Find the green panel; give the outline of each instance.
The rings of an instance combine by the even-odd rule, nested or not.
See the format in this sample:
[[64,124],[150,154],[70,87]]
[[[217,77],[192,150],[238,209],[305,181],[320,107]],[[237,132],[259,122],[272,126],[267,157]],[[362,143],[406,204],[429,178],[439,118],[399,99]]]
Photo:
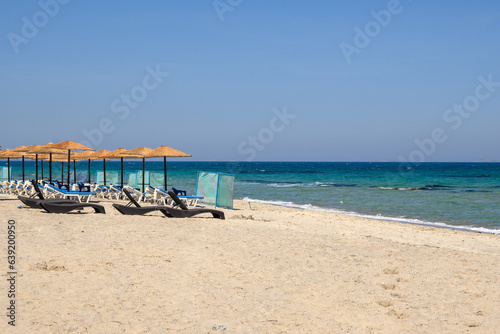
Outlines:
[[120,173],[118,172],[114,172],[110,171],[109,173],[107,170],[106,175],[106,180],[108,184],[109,185],[113,184],[114,185],[120,185]]
[[[140,171],[137,171],[137,187],[140,188],[142,187],[142,183],[143,181],[142,177],[143,173],[141,169]],[[149,184],[150,172],[148,171],[146,171],[144,175],[144,184],[146,188]]]
[[[106,186],[108,186],[112,184],[117,185],[119,185],[120,176],[119,172],[111,171],[106,171]],[[100,185],[104,185],[104,172],[102,171],[97,171],[96,174],[96,183]]]
[[137,186],[137,173],[132,173],[130,172],[126,174],[125,183],[130,186],[134,188],[138,187]]
[[198,176],[196,194],[196,196],[202,196],[205,198],[199,201],[208,204],[215,204],[217,189],[217,173],[198,172]]
[[[87,174],[89,172],[85,171],[78,171],[77,169],[76,174],[76,182],[79,183],[85,183],[88,181]],[[70,181],[73,181],[74,179],[73,174],[74,174],[72,170],[70,173]]]
[[[9,180],[8,179],[8,169],[9,167],[0,167],[0,180],[5,181]],[[12,167],[10,167],[10,172],[11,170],[12,172]]]
[[221,174],[219,176],[219,180],[217,196],[217,201],[216,206],[228,208],[233,208],[234,189],[234,185],[235,177],[231,175]]
[[234,183],[235,177],[232,175],[218,173],[198,172],[196,196],[203,196],[205,199],[198,201],[202,203],[212,204],[218,207],[233,208],[234,188]]
[[149,184],[151,187],[158,188],[164,188],[164,173],[152,172],[150,172],[149,177]]

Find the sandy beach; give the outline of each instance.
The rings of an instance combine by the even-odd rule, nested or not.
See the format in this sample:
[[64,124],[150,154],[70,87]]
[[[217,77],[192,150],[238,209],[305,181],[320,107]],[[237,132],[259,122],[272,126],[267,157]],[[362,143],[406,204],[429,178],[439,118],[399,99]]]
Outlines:
[[183,219],[164,218],[159,212],[144,216],[123,216],[111,207],[112,201],[101,201],[107,211],[104,216],[87,210],[80,214],[49,214],[36,209],[18,208],[22,203],[13,196],[0,194],[0,209],[2,220],[0,231],[2,263],[1,269],[0,301],[5,314],[8,305],[7,220],[14,220],[16,225],[16,327],[9,326],[6,315],[0,322],[0,333],[357,333],[500,333],[500,236],[373,220],[326,212],[300,210],[257,203],[235,201],[235,210],[225,210],[226,221],[207,217]]

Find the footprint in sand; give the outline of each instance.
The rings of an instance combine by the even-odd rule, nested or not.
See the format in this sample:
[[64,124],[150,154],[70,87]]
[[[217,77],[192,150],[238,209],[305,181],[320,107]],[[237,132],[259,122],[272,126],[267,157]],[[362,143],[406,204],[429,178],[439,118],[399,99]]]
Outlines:
[[403,319],[408,318],[408,315],[403,312],[397,311],[393,309],[394,310],[390,310],[388,313],[393,316],[397,318],[398,319]]
[[396,289],[396,285],[394,284],[381,284],[382,288],[385,290],[392,290]]
[[377,305],[378,304],[381,306],[385,307],[389,307],[393,305],[393,303],[389,301],[377,301]]
[[475,327],[480,327],[480,324],[476,322],[471,322],[473,323],[466,323],[467,328],[468,327],[472,327],[470,328]]
[[399,274],[399,270],[396,268],[387,268],[383,270],[384,274]]
[[53,261],[49,261],[49,263],[45,262],[47,261],[42,261],[42,262],[35,264],[32,268],[40,270],[49,271],[63,271],[67,269],[63,266],[55,265],[51,263]]

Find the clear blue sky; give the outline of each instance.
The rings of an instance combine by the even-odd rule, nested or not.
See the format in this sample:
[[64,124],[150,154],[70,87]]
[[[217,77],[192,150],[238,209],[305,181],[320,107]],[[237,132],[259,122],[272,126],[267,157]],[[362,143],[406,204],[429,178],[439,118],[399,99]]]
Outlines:
[[0,143],[2,149],[67,140],[85,141],[97,149],[109,149],[167,145],[192,154],[191,160],[363,161],[412,159],[416,161],[475,161],[481,159],[500,160],[500,1],[459,1],[403,0],[399,1],[333,1],[205,0],[97,1],[69,0],[14,1],[0,0],[0,96],[3,120]]

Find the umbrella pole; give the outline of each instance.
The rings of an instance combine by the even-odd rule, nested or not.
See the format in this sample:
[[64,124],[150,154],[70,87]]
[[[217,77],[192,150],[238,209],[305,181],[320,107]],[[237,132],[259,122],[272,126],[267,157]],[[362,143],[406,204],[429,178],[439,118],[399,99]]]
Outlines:
[[123,157],[121,157],[121,185],[122,189],[124,185],[123,178]]
[[145,188],[145,158],[143,158],[143,167],[142,182],[142,191],[144,194]]
[[104,175],[104,186],[106,186],[106,166],[105,159],[103,159],[103,163]]
[[61,183],[65,182],[64,181],[64,162],[61,162]]
[[22,156],[22,168],[23,180],[23,184],[25,181],[25,158],[26,157]]
[[10,171],[10,159],[9,157],[7,158],[8,162],[8,180],[10,183],[11,178]]
[[41,168],[41,180],[43,180],[44,176],[43,177],[44,173],[44,160],[42,159],[40,160]]
[[52,153],[50,153],[49,156],[49,182],[52,183]]
[[68,150],[68,169],[67,178],[68,190],[70,190],[70,162],[71,150]]
[[164,190],[167,190],[167,173],[166,162],[166,158],[164,155],[164,188],[165,186]]
[[36,182],[38,182],[38,154],[35,155],[36,159],[35,162],[36,160]]
[[88,159],[88,183],[91,184],[91,170],[90,159]]
[[73,165],[74,179],[74,183],[76,183],[76,161],[75,159]]

